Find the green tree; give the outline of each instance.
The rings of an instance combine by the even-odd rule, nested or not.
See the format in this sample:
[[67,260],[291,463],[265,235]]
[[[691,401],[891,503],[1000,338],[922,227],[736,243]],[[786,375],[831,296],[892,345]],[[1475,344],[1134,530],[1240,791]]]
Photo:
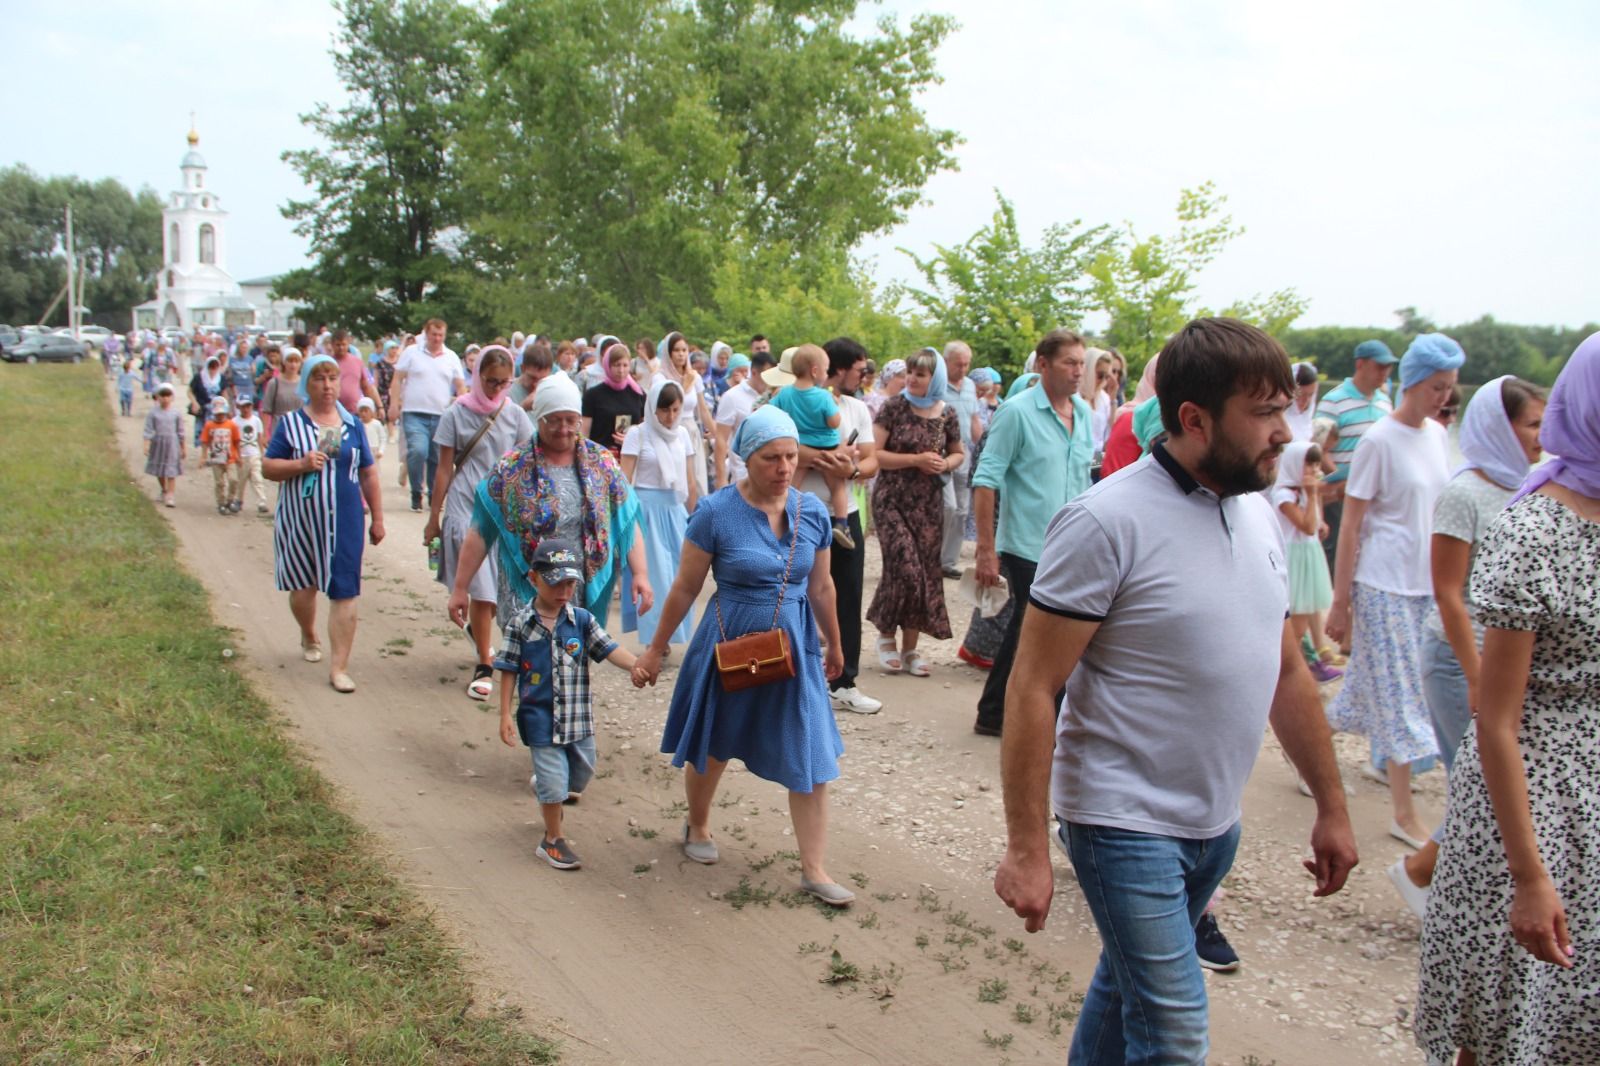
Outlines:
[[315,264],[286,274],[276,285],[278,295],[301,301],[312,320],[338,322],[368,336],[419,325],[436,314],[461,326],[471,269],[460,261],[452,239],[463,215],[463,191],[454,148],[479,87],[471,42],[481,19],[475,9],[453,0],[343,0],[336,6],[344,19],[332,56],[349,101],[336,111],[324,103],[301,120],[326,140],[326,148],[285,152],[283,156],[313,190],[311,198],[288,202],[282,212],[310,242]]
[[[1124,354],[1132,369],[1141,368],[1187,320],[1207,311],[1193,309],[1191,301],[1199,274],[1232,240],[1246,232],[1224,211],[1227,198],[1209,181],[1196,188],[1181,190],[1177,207],[1178,231],[1171,236],[1155,235],[1141,238],[1130,222],[1114,248],[1105,252],[1091,268],[1097,302],[1111,317],[1105,340]],[[1280,336],[1305,309],[1306,301],[1290,288],[1236,303],[1221,313],[1239,316]]]
[[[74,215],[74,247],[85,275],[84,302],[92,311],[89,320],[123,331],[131,325],[131,307],[150,298],[161,261],[161,201],[149,188],[134,194],[113,178],[91,182],[75,177],[41,178],[22,165],[0,170],[0,320],[15,324],[36,322],[65,285],[64,209],[70,202]],[[58,301],[46,324],[59,325],[67,322],[67,301]]]
[[934,254],[925,259],[901,248],[914,262],[927,287],[906,286],[905,293],[943,337],[965,339],[973,349],[976,363],[995,367],[1009,376],[1017,373],[1042,334],[1056,327],[1078,328],[1085,313],[1094,307],[1090,268],[1110,252],[1115,236],[1106,225],[1084,228],[1080,221],[1048,226],[1036,248],[1023,245],[1013,204],[996,190],[997,208],[990,222],[961,244],[951,247],[934,245]]
[[952,25],[942,18],[920,17],[905,32],[885,21],[865,40],[846,32],[856,0],[720,0],[688,5],[662,0],[507,0],[493,10],[482,38],[484,91],[477,114],[461,140],[470,200],[467,251],[485,280],[475,291],[475,307],[489,320],[535,326],[656,332],[702,317],[722,321],[717,301],[728,294],[726,260],[760,266],[767,291],[809,291],[849,275],[848,252],[862,237],[898,223],[931,173],[950,165],[954,133],[930,127],[913,101],[917,91],[936,80],[932,54]]

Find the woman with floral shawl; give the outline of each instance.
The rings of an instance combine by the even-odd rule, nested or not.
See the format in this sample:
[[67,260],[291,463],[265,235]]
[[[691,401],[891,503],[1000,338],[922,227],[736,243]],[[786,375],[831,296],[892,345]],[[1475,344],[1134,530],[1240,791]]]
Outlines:
[[633,578],[629,591],[641,614],[650,610],[653,599],[642,532],[638,528],[640,504],[609,450],[579,435],[581,401],[575,384],[565,377],[553,375],[540,384],[532,411],[537,431],[532,440],[503,457],[477,487],[471,529],[463,543],[448,610],[453,623],[464,625],[469,600],[468,585],[490,549],[499,551],[500,574],[512,603],[501,602],[502,618],[534,599],[534,589],[528,575],[533,554],[540,541],[554,537],[582,544],[585,574],[584,606],[604,625],[625,557]]

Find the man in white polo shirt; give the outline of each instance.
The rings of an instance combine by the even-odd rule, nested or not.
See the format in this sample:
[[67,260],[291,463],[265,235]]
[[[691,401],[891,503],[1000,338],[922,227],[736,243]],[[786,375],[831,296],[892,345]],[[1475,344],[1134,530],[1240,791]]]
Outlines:
[[425,488],[431,496],[438,460],[438,447],[432,438],[443,415],[456,396],[465,391],[463,367],[457,355],[445,345],[446,323],[440,319],[431,319],[425,324],[423,339],[405,350],[399,359],[390,392],[391,418],[399,416],[405,448],[405,460],[411,492],[411,511],[423,510],[422,495]]
[[747,358],[748,368],[744,379],[731,386],[719,400],[714,418],[715,437],[713,463],[714,489],[743,480],[745,473],[744,464],[731,449],[731,440],[738,427],[753,411],[766,395],[767,387],[761,375],[776,364],[770,353],[758,352]]
[[[1289,630],[1286,556],[1273,512],[1259,492],[1273,482],[1278,454],[1292,438],[1284,415],[1294,390],[1287,356],[1272,337],[1237,320],[1212,318],[1189,322],[1161,351],[1158,396],[1169,441],[1067,504],[1050,522],[1006,700],[1001,762],[1009,845],[995,879],[996,891],[1033,932],[1043,927],[1054,891],[1045,810],[1047,795],[1104,946],[1068,1053],[1071,1066],[1132,1062],[1204,1064],[1208,1047],[1206,989],[1195,951],[1195,925],[1232,862],[1240,834],[1240,800],[1268,721],[1317,801],[1310,869],[1319,897],[1338,891],[1358,859],[1319,692]],[[1053,697],[1066,684],[1059,717]]]

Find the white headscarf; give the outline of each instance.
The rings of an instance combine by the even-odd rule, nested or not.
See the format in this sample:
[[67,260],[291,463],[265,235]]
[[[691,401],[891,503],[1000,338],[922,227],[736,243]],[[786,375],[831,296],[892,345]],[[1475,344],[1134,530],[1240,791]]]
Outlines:
[[1300,489],[1304,481],[1305,476],[1306,454],[1312,446],[1311,441],[1293,441],[1285,446],[1279,457],[1274,490],[1283,488]]
[[536,425],[547,415],[563,412],[582,413],[582,398],[577,385],[565,376],[552,374],[541,383],[535,395],[532,415]]
[[1453,473],[1476,469],[1501,488],[1516,489],[1525,480],[1531,465],[1505,410],[1502,387],[1511,376],[1507,375],[1492,380],[1478,389],[1468,403],[1462,419],[1459,436],[1459,448],[1466,462]]
[[679,423],[668,429],[659,418],[658,405],[661,393],[670,384],[682,394],[682,386],[658,377],[649,390],[645,405],[645,422],[641,436],[641,459],[647,454],[652,454],[660,473],[663,487],[673,490],[681,501],[686,501],[688,494],[686,481],[688,452],[681,423],[684,414],[680,409]]

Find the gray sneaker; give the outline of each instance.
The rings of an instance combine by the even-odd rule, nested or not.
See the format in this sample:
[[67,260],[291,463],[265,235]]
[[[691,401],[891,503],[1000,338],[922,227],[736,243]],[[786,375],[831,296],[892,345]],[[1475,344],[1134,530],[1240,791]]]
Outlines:
[[564,870],[581,868],[581,860],[564,837],[553,841],[542,839],[536,850],[536,854],[545,859],[552,867]]
[[720,857],[718,849],[714,840],[696,841],[690,841],[690,828],[686,821],[684,825],[682,849],[686,857],[696,862],[707,865],[717,864]]

